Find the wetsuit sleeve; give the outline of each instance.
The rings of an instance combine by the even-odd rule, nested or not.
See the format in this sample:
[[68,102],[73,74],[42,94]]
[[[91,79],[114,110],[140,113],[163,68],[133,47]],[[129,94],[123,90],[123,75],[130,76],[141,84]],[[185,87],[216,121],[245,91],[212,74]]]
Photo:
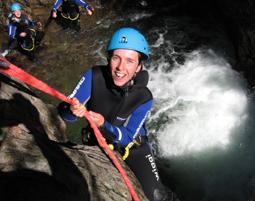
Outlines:
[[[68,97],[71,98],[77,98],[81,103],[85,105],[89,99],[91,95],[92,79],[92,68],[84,73],[82,77],[76,86],[73,91]],[[77,120],[77,117],[71,113],[71,111],[67,112],[65,112],[61,113],[62,117],[67,121],[72,121],[70,122]]]
[[37,21],[35,20],[31,20],[28,16],[23,14],[22,16],[25,23],[28,25],[33,27],[37,25]]
[[115,137],[115,141],[116,143],[120,143],[122,145],[126,145],[133,140],[133,139],[138,133],[142,135],[145,135],[145,131],[143,127],[145,121],[148,115],[150,110],[151,110],[153,101],[151,100],[139,106],[131,115],[128,119],[124,126],[117,127],[106,121],[104,125],[104,129],[105,129],[109,132]]
[[82,0],[75,0],[75,3],[80,6],[86,8],[90,5],[89,4]]
[[30,20],[30,25],[34,27],[35,26],[37,26],[37,21],[33,20],[31,22]]
[[64,0],[56,0],[56,1],[53,6],[52,10],[57,11],[58,8],[62,5],[63,1]]
[[13,24],[11,22],[8,26],[8,33],[9,37],[11,40],[15,39],[16,31],[17,27]]

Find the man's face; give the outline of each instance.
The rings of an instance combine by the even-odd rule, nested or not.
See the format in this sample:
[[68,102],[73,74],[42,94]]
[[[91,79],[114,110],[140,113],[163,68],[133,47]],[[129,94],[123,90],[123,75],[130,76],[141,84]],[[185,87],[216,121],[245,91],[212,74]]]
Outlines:
[[133,50],[121,49],[117,49],[115,50],[114,50],[111,58],[110,59],[111,74],[115,85],[120,87],[123,86],[131,80],[137,72],[139,72],[141,68],[141,64],[139,62],[139,53]]
[[13,14],[17,17],[19,18],[21,15],[21,10],[15,10],[17,11],[13,11]]

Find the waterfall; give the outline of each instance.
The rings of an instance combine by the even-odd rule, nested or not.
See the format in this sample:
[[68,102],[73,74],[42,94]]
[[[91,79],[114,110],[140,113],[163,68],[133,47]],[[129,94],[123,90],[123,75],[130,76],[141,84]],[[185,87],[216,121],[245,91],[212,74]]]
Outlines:
[[149,87],[153,92],[155,103],[150,122],[151,124],[158,122],[159,126],[152,128],[152,133],[157,134],[156,138],[158,142],[158,149],[161,156],[166,157],[182,155],[194,153],[213,148],[225,149],[231,143],[233,131],[238,130],[247,117],[247,105],[246,86],[244,81],[238,73],[231,69],[231,67],[224,59],[217,55],[211,50],[205,51],[195,51],[189,54],[184,64],[174,68],[169,72],[164,72],[160,66],[167,64],[161,63],[157,69],[150,72],[151,78]]

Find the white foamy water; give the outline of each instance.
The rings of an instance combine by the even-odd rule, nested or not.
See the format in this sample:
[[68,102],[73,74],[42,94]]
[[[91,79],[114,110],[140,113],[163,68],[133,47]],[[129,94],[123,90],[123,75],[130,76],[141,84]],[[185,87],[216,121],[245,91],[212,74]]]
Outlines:
[[[163,72],[160,67],[155,71],[150,72],[151,79],[149,86],[153,93],[155,101],[154,109],[153,109],[150,122],[154,121],[160,122],[164,121],[158,130],[150,131],[157,134],[159,154],[163,157],[175,156],[195,153],[212,148],[226,148],[231,142],[232,135],[242,124],[246,118],[247,96],[246,98],[245,83],[238,73],[232,70],[230,65],[224,60],[209,50],[207,53],[193,52],[188,58],[184,64],[175,68],[170,72]],[[160,62],[159,66],[164,66],[168,64]]]

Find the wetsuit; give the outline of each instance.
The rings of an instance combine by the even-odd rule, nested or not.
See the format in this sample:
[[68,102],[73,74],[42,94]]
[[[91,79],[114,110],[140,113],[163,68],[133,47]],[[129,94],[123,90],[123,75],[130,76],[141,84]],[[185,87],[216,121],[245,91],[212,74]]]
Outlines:
[[[23,14],[18,18],[14,14],[10,14],[9,17],[8,32],[10,41],[9,42],[9,49],[11,50],[16,48],[17,47],[24,53],[28,55],[32,60],[33,58],[36,45],[40,43],[40,42],[43,37],[43,32],[39,31],[37,31],[33,28],[37,25],[37,22],[35,21],[30,20],[27,15]],[[18,36],[21,32],[25,32],[27,36],[23,37]]]
[[[103,115],[105,119],[105,123],[100,129],[102,133],[109,143],[115,144],[118,150],[122,151],[125,146],[126,146],[135,139],[139,145],[133,146],[130,150],[130,154],[125,160],[140,182],[146,195],[150,201],[155,201],[164,200],[162,194],[164,186],[161,183],[156,165],[150,148],[147,142],[146,134],[146,130],[144,126],[145,121],[152,106],[153,101],[152,94],[146,86],[148,81],[148,71],[140,71],[132,81],[126,86],[121,88],[114,85],[108,66],[97,66],[85,72],[70,96],[70,98],[77,98],[81,103],[86,104],[87,109],[99,113]],[[74,121],[78,118],[71,114],[67,104],[62,104],[59,108],[64,119],[68,121]]]
[[[57,22],[64,28],[72,28],[78,31],[80,30],[79,19],[80,19],[80,15],[79,6],[84,7],[85,9],[89,8],[89,4],[82,0],[56,0],[56,1],[53,7],[53,11],[54,11],[58,12],[57,17],[58,15]],[[58,11],[58,10],[61,6],[61,11]]]

